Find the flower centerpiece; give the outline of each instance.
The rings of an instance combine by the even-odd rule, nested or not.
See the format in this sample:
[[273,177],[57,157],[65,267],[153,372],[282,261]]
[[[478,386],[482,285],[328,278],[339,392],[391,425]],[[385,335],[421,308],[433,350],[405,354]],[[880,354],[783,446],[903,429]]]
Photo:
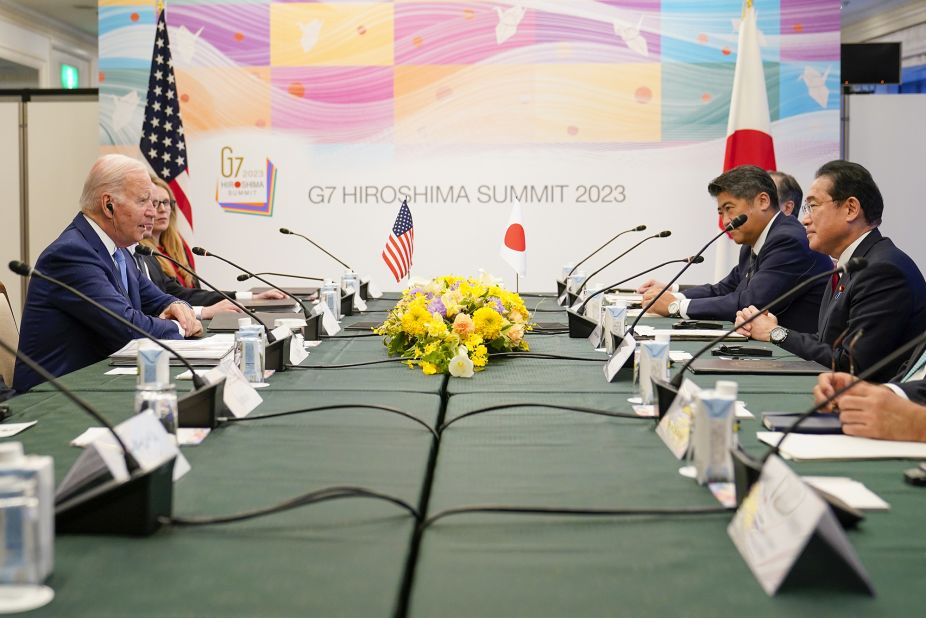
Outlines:
[[470,377],[487,366],[489,353],[529,350],[523,335],[534,326],[528,322],[529,314],[519,295],[505,290],[487,277],[479,279],[447,276],[434,279],[424,284],[411,287],[405,291],[382,325],[373,331],[381,335],[390,355],[400,355],[408,359],[409,366],[418,365],[425,374],[449,373],[458,377]]

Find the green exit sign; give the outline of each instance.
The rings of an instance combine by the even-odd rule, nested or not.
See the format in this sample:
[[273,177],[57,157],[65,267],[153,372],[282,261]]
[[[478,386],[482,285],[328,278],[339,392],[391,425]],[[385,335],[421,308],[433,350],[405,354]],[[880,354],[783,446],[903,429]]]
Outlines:
[[61,87],[65,89],[75,89],[79,87],[79,72],[76,66],[61,63],[60,76]]

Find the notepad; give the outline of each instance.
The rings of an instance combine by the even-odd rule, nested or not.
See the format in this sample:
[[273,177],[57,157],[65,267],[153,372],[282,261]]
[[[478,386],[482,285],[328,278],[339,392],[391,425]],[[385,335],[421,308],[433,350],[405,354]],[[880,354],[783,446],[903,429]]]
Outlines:
[[[926,443],[897,441],[877,440],[852,436],[836,435],[790,434],[784,442],[780,452],[784,457],[797,461],[831,461],[885,459],[926,459]],[[777,444],[782,434],[778,432],[757,432],[757,438],[763,443],[773,446]]]

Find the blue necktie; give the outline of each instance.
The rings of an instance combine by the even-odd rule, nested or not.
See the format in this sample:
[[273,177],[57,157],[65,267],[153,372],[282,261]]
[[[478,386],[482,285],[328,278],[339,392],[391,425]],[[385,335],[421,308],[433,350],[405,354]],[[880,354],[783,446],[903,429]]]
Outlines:
[[126,265],[124,256],[121,250],[117,248],[113,255],[116,264],[117,270],[121,280],[124,292],[128,295],[128,285]]
[[926,365],[926,352],[925,350],[904,377],[902,382],[905,382],[909,380]]

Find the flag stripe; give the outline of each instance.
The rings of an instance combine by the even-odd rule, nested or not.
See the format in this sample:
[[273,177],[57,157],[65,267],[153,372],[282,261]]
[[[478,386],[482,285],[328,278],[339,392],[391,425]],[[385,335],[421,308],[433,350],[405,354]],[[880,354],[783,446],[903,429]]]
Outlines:
[[391,235],[389,239],[390,245],[388,248],[389,252],[400,266],[403,272],[407,272],[408,268],[408,264],[404,254],[401,249],[395,237]]
[[401,279],[401,277],[396,269],[393,265],[389,257],[385,251],[382,252],[382,257],[385,262],[387,266],[391,271],[394,277],[397,282]]

